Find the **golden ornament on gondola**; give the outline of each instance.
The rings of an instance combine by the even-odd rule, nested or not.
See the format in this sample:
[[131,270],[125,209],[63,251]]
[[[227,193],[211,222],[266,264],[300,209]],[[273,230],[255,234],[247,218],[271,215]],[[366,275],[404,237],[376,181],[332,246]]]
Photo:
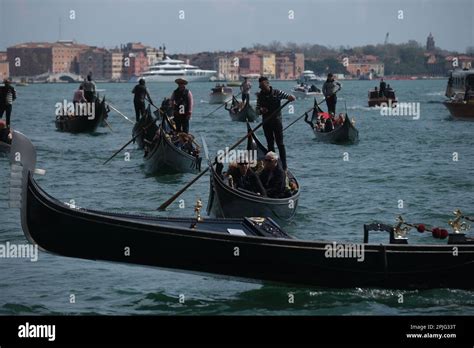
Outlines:
[[458,208],[457,210],[456,210],[452,213],[456,216],[454,220],[449,220],[448,224],[453,228],[454,233],[464,233],[470,230],[471,226],[464,221],[464,217],[462,213]]

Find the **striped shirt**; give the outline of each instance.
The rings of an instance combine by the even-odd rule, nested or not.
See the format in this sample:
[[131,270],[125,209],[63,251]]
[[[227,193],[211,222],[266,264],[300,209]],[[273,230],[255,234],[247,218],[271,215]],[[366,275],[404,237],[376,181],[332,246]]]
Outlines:
[[[270,94],[275,98],[279,100],[286,99],[287,99],[291,96],[290,95],[280,90],[271,88],[270,86],[270,92],[268,92],[269,95]],[[261,91],[257,94],[257,101],[256,108],[257,114],[261,115],[262,113],[260,109],[261,99],[261,95],[262,97],[266,95],[268,93]]]
[[4,99],[0,102],[7,104],[5,105],[12,105],[13,102],[16,98],[16,92],[13,86],[9,85],[7,85],[2,88],[3,89],[1,95],[2,93],[2,99]]

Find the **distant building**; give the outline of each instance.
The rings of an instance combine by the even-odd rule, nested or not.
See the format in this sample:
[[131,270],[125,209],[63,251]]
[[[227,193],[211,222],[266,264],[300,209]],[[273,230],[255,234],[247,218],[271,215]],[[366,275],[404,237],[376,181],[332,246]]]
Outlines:
[[10,71],[11,76],[33,76],[45,73],[57,73],[66,72],[79,73],[79,65],[78,61],[80,53],[90,48],[89,46],[76,43],[72,41],[60,41],[53,43],[43,42],[31,43],[23,43],[7,48],[7,53]]
[[105,61],[105,57],[108,51],[102,48],[93,47],[79,54],[79,74],[85,78],[90,73],[93,79],[105,79],[105,69],[104,65]]
[[128,79],[135,77],[141,76],[141,75],[148,67],[148,60],[144,53],[145,52],[137,52],[135,53],[129,53],[124,56],[124,63],[123,78]]
[[240,76],[253,75],[257,74],[260,75],[262,74],[261,63],[261,56],[256,52],[247,52],[241,54],[241,58],[239,60],[239,70]]
[[356,57],[348,57],[349,60],[346,69],[352,77],[359,77],[372,75],[374,77],[384,77],[384,63],[377,61],[377,57],[369,55],[368,56],[364,56],[360,58]]
[[267,52],[263,52],[262,54],[261,52],[261,75],[262,75],[270,79],[275,79],[276,75],[276,57],[274,53]]
[[[447,70],[451,70],[456,68],[465,69],[469,69],[473,67],[474,65],[474,57],[466,55],[461,55],[455,56],[451,55],[445,57],[445,66]],[[457,62],[457,67],[456,65]]]
[[122,74],[124,66],[124,60],[123,53],[119,50],[113,50],[107,52],[104,57],[104,75],[105,79],[112,80],[122,80]]
[[0,84],[2,80],[10,76],[9,69],[9,63],[7,59],[7,52],[0,52]]
[[234,80],[239,80],[239,65],[240,61],[239,57],[235,56],[219,56],[215,58],[213,70],[217,71],[217,76],[219,79]]
[[281,53],[276,55],[275,62],[275,78],[282,80],[294,80],[298,78],[304,70],[304,54],[300,53]]
[[434,36],[433,38],[431,31],[429,35],[427,38],[426,50],[431,52],[435,50],[435,45]]

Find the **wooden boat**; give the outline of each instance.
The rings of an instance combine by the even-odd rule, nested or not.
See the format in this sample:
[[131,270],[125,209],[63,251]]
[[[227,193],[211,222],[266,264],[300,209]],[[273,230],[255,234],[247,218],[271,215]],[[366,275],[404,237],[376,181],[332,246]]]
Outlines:
[[228,108],[227,107],[227,102],[225,108],[228,111],[232,121],[244,122],[248,121],[249,122],[253,122],[257,120],[259,116],[258,114],[257,116],[256,110],[248,103],[241,109],[240,110],[241,103],[239,102],[233,97],[232,103],[232,107]]
[[315,91],[311,91],[308,85],[300,86],[302,85],[297,85],[292,89],[292,93],[296,98],[300,99],[311,98],[322,95],[322,92],[318,89]]
[[[139,149],[144,149],[145,145],[145,138],[149,142],[151,142],[155,135],[158,127],[154,118],[153,118],[150,105],[148,105],[146,112],[144,116],[140,118],[138,122],[136,122],[132,130],[132,137],[136,137],[135,142]],[[142,130],[145,129],[145,131]]]
[[230,81],[226,83],[226,86],[229,87],[240,87],[242,83],[241,81]]
[[344,123],[336,128],[330,132],[324,132],[318,129],[313,123],[313,121],[317,114],[323,112],[315,102],[316,109],[313,113],[312,119],[313,120],[309,121],[306,116],[305,121],[310,125],[317,140],[322,142],[338,144],[350,143],[354,143],[358,141],[358,131],[355,127],[352,122],[346,113],[345,116]]
[[[281,222],[291,220],[295,215],[298,204],[301,189],[297,180],[290,170],[288,172],[288,179],[296,184],[298,188],[297,192],[292,192],[287,198],[273,198],[265,197],[249,192],[235,189],[226,184],[221,176],[218,172],[216,165],[210,165],[210,191],[207,210],[208,214],[212,216],[224,218],[229,218],[249,216],[258,216],[269,217]],[[262,161],[268,151],[253,133],[247,144],[247,150],[257,150],[257,160]],[[250,129],[248,122],[247,124],[248,129]]]
[[149,146],[145,145],[145,148],[149,148],[144,157],[144,165],[146,174],[151,175],[165,173],[199,173],[201,166],[201,157],[192,155],[175,146],[171,140],[171,128],[173,127],[168,117],[162,117],[162,121],[160,126],[155,134],[153,139],[149,142]]
[[227,86],[217,84],[214,88],[211,89],[212,92],[210,93],[209,98],[209,104],[223,104],[231,100],[233,95],[233,91],[231,87],[225,87]]
[[443,103],[450,113],[453,118],[455,119],[467,121],[474,121],[474,99],[472,99],[467,102],[452,100],[444,101]]
[[98,127],[102,124],[104,120],[107,116],[107,110],[104,97],[102,100],[96,99],[94,106],[94,114],[91,116],[57,116],[55,121],[56,127],[59,131],[74,133],[92,133],[96,131]]
[[[190,218],[165,218],[104,212],[72,207],[55,199],[44,191],[33,178],[36,158],[35,150],[27,138],[14,136],[13,149],[22,153],[21,206],[21,225],[26,238],[42,250],[59,256],[148,266],[229,277],[257,282],[263,281],[305,286],[316,286],[336,288],[365,288],[369,287],[403,289],[453,288],[474,289],[474,240],[458,234],[450,234],[447,244],[430,244],[412,245],[398,235],[392,226],[381,224],[364,225],[364,243],[338,243],[330,241],[305,241],[291,238],[285,231],[269,218],[214,219]],[[391,238],[389,243],[369,244],[369,232],[387,232]],[[361,250],[360,254],[350,254],[350,250]]]
[[379,91],[378,91],[374,89],[368,92],[368,106],[371,107],[379,106],[384,107],[395,107],[398,101],[395,95],[395,91],[393,89],[389,90],[386,90],[385,95],[381,96],[379,96]]

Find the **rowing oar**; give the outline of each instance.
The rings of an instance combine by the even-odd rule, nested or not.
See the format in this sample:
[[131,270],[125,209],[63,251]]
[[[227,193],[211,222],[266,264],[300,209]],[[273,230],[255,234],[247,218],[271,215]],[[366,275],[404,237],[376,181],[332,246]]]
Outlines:
[[110,124],[104,119],[103,121],[107,127],[112,131],[110,132],[114,132]]
[[118,154],[127,146],[131,143],[145,131],[153,124],[157,121],[156,119],[152,121],[147,125],[148,126],[143,127],[141,131],[139,132],[128,142],[117,151],[108,159],[102,164],[104,165],[108,163],[111,160]]
[[132,123],[135,123],[131,120],[125,115],[112,105],[108,102],[107,105],[109,106],[120,115],[126,119],[128,121]]
[[[325,97],[322,101],[313,106],[312,108],[307,111],[302,115],[300,116],[295,120],[285,127],[283,130],[284,131],[301,119],[305,116],[308,112],[313,110],[327,99],[327,97]],[[336,94],[341,88],[340,87],[337,91],[332,94],[331,95],[331,96]]]
[[[224,103],[221,105],[216,109],[206,116],[204,117],[208,117],[210,116],[218,110],[227,104],[227,103],[228,102]],[[235,96],[233,94],[233,98],[236,98],[234,97],[239,96],[242,92],[239,93]]]
[[[253,129],[249,131],[246,135],[239,139],[234,145],[230,147],[228,151],[230,151],[234,149],[247,139],[261,127],[267,122],[280,112],[284,107],[290,103],[290,101],[287,101],[281,106],[272,113],[272,114]],[[209,170],[209,166],[206,169],[202,171],[193,179],[181,189],[165,202],[157,209],[163,211],[172,203],[184,192],[191,186]],[[215,160],[213,164],[217,163]]]

